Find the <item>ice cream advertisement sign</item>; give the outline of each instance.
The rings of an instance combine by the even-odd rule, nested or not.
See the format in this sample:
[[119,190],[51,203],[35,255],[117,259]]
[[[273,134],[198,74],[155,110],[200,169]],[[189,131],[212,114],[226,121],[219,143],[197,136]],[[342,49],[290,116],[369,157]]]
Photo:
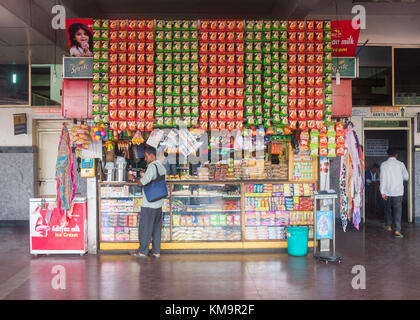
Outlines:
[[360,27],[356,29],[352,27],[352,20],[339,20],[335,21],[331,21],[332,29],[332,40],[333,56],[346,57],[351,57],[355,56],[359,35],[360,31]]

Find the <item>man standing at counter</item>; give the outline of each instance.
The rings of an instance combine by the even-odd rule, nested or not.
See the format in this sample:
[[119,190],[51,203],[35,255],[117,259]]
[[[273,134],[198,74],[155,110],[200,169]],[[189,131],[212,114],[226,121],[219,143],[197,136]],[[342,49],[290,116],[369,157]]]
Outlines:
[[[161,237],[162,221],[162,207],[164,203],[164,198],[150,203],[147,199],[143,188],[141,211],[139,215],[139,239],[140,245],[138,250],[130,253],[133,256],[142,258],[146,258],[148,253],[150,242],[152,239],[152,246],[151,255],[155,258],[160,258]],[[166,170],[162,164],[156,159],[156,149],[150,146],[146,145],[144,151],[145,159],[148,164],[147,170],[142,177],[135,180],[142,186],[146,185],[158,177],[157,171],[161,175],[166,175]]]

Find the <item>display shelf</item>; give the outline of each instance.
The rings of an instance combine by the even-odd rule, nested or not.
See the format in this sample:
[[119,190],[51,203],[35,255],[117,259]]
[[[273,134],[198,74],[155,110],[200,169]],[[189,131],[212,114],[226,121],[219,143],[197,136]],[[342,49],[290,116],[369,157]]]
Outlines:
[[[224,183],[220,181],[203,182],[195,181],[188,181],[168,182],[169,195],[164,214],[162,229],[162,249],[212,249],[223,248],[227,249],[268,248],[287,248],[284,232],[288,226],[310,226],[310,220],[306,221],[295,218],[284,221],[272,223],[268,220],[260,224],[248,223],[248,215],[254,211],[267,214],[278,208],[268,205],[266,200],[275,199],[283,201],[288,198],[290,202],[288,209],[298,209],[299,207],[291,207],[291,199],[310,203],[312,199],[312,193],[316,186],[314,182],[266,180],[228,181]],[[135,227],[131,226],[133,239],[129,239],[129,231],[125,230],[115,234],[113,239],[109,234],[102,239],[100,234],[101,250],[110,250],[114,248],[132,248],[138,244]],[[137,212],[132,210],[128,212],[113,211],[108,209],[100,211],[101,218],[118,219],[112,217],[137,216]],[[288,218],[290,214],[299,216],[311,210],[281,210],[277,212],[277,216],[287,213]],[[126,198],[129,204],[133,198],[140,207],[141,197],[128,196],[130,197],[104,197],[103,200],[117,200]],[[269,189],[270,192],[247,192],[248,188],[258,188],[271,188],[268,184],[277,185],[276,190]],[[256,208],[250,207],[246,201],[266,201],[264,206]],[[130,192],[134,192],[133,186],[137,189],[137,184],[128,184]],[[121,190],[122,184],[115,183],[116,190]],[[284,189],[293,190],[288,193],[278,192]],[[116,230],[120,231],[119,228],[128,228],[118,226]],[[197,194],[198,188],[202,193]],[[183,220],[181,225],[181,216]],[[209,222],[213,219],[213,223]]]

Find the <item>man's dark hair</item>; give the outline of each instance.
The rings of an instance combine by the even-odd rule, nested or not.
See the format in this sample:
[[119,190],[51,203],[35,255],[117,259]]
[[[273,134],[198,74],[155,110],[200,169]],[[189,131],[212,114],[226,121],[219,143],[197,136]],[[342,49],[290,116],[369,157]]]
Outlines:
[[153,147],[149,145],[145,145],[144,150],[145,153],[152,154],[155,156],[156,156],[156,149]]
[[372,168],[378,168],[379,170],[380,166],[376,163],[372,165]]
[[387,152],[388,156],[389,157],[393,157],[397,156],[397,151],[395,149],[391,148],[389,148]]

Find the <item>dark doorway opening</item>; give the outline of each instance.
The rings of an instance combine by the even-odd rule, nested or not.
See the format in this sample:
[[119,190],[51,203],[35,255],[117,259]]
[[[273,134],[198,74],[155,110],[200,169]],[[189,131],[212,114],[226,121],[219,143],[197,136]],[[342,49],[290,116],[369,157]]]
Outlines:
[[[365,216],[366,220],[375,220],[384,221],[384,203],[381,196],[379,182],[380,181],[374,181],[370,184],[368,184],[367,177],[371,178],[373,176],[369,174],[375,164],[381,165],[385,161],[387,160],[386,150],[390,147],[398,151],[397,160],[402,161],[407,168],[408,159],[407,146],[407,130],[388,130],[365,130],[364,135],[365,171]],[[402,222],[408,222],[408,182],[404,181],[404,192],[402,214]],[[379,180],[380,172],[377,178]]]

